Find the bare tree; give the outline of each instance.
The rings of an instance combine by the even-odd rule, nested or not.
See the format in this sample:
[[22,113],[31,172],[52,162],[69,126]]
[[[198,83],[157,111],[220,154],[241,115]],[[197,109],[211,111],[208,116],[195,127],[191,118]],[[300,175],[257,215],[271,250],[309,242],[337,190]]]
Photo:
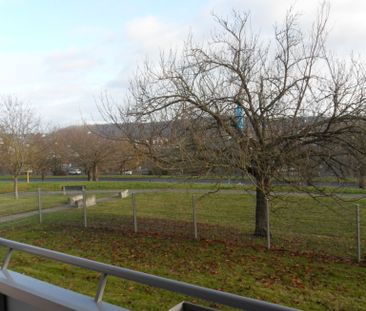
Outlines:
[[115,151],[115,144],[109,140],[94,132],[86,125],[84,126],[75,126],[58,130],[59,143],[64,146],[64,150],[68,155],[69,161],[75,163],[84,169],[84,170],[88,176],[88,180],[98,181],[100,171],[102,167],[108,165],[113,159]]
[[32,152],[31,153],[32,158],[31,161],[32,167],[35,173],[41,175],[42,180],[44,180],[47,174],[51,172],[55,175],[61,174],[63,171],[63,164],[66,163],[66,159],[67,159],[65,150],[61,144],[58,144],[57,133],[57,129],[52,131],[45,132],[32,135],[30,144]]
[[[345,141],[349,144],[345,144],[345,148],[347,155],[346,159],[351,165],[351,170],[358,179],[358,186],[362,189],[366,189],[366,138],[365,140],[366,134],[366,122],[360,122],[360,130],[358,133],[346,136]],[[352,148],[348,148],[350,144]]]
[[323,165],[333,168],[342,166],[335,147],[345,143],[343,135],[358,132],[356,119],[365,117],[365,73],[361,64],[353,62],[336,60],[328,55],[325,47],[327,8],[323,5],[310,31],[304,32],[299,25],[297,15],[289,11],[282,25],[274,27],[274,40],[265,41],[251,31],[248,14],[236,12],[229,18],[214,17],[218,25],[208,42],[196,43],[189,38],[182,53],[174,52],[162,55],[159,64],[145,64],[131,83],[131,90],[126,109],[122,105],[115,110],[107,97],[103,97],[100,105],[106,119],[111,120],[125,132],[139,150],[166,167],[177,165],[195,167],[202,171],[221,169],[229,173],[238,172],[249,175],[256,187],[256,204],[255,235],[264,237],[267,233],[267,200],[272,192],[273,180],[289,181],[287,170],[307,171],[299,169],[305,165]]
[[127,171],[131,171],[136,169],[139,165],[141,159],[136,155],[134,149],[131,145],[127,139],[123,140],[116,139],[112,140],[109,140],[109,144],[113,145],[114,149],[111,155],[110,160],[105,166],[108,170],[113,172],[117,172],[122,175]]
[[15,199],[18,198],[18,176],[27,169],[31,169],[31,154],[32,148],[31,143],[33,135],[38,132],[40,121],[28,106],[14,97],[6,97],[1,100],[0,117],[1,152],[1,158],[4,166],[13,177]]

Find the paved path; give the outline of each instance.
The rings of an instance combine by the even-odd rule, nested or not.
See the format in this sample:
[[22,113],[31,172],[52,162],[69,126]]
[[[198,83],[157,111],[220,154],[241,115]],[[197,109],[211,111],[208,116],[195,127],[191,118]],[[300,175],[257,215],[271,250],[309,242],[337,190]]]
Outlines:
[[[39,215],[39,211],[37,210],[33,211],[21,213],[5,216],[0,216],[0,223],[3,223],[20,219],[28,218],[29,217]],[[71,207],[70,205],[66,204],[64,205],[51,208],[43,209],[42,210],[42,214],[46,214],[51,213],[62,211],[67,211],[75,209],[75,207]],[[96,200],[97,203],[106,202],[114,199],[117,197],[107,197],[105,198],[101,198]]]
[[[27,212],[16,214],[5,216],[1,216],[0,219],[0,223],[3,223],[15,220],[26,218],[37,215],[40,213],[37,211],[29,211],[31,212]],[[63,205],[65,206],[60,206],[52,208],[50,208],[42,210],[42,214],[44,214],[62,211],[64,210],[68,210],[72,209],[67,205]]]

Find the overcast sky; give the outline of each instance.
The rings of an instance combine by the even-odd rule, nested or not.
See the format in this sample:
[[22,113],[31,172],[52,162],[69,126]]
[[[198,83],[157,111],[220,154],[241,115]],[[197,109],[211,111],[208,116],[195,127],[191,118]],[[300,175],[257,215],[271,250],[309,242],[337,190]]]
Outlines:
[[[61,126],[81,123],[82,117],[87,120],[99,119],[96,108],[96,100],[101,92],[108,91],[117,100],[123,101],[123,93],[138,63],[147,56],[153,59],[159,50],[179,46],[190,30],[198,39],[208,36],[213,25],[211,14],[228,15],[233,8],[251,12],[251,17],[254,28],[265,35],[272,31],[273,25],[281,20],[291,5],[302,14],[302,19],[306,25],[314,16],[320,1],[312,0],[301,1],[277,0],[189,0],[182,1],[164,0],[129,0],[0,0],[0,95],[13,95],[32,105],[45,122]],[[366,49],[366,1],[358,0],[330,0],[331,8],[329,46],[339,54],[348,54],[352,51],[364,56]]]

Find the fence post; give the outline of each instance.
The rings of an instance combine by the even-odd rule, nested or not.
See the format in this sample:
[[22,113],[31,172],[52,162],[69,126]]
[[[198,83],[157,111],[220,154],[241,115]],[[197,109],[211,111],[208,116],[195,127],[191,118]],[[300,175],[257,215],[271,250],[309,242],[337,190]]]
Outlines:
[[269,216],[270,209],[269,204],[269,200],[270,199],[266,198],[266,205],[267,227],[267,249],[270,250],[271,248],[271,241],[270,224],[270,214]]
[[87,200],[86,196],[87,194],[85,189],[82,190],[83,200],[83,211],[84,223],[84,227],[87,228],[87,213],[86,202]]
[[39,222],[41,225],[42,221],[42,207],[41,194],[41,190],[42,189],[38,188],[38,204],[39,218]]
[[357,261],[360,262],[361,262],[361,238],[360,221],[360,205],[358,204],[356,204],[356,227],[357,245]]
[[196,204],[195,199],[193,194],[192,197],[192,209],[193,221],[194,237],[196,239],[198,239],[197,222],[196,209]]
[[133,218],[134,232],[136,233],[138,232],[137,223],[137,217],[136,204],[136,200],[135,193],[132,193],[132,204],[133,214]]

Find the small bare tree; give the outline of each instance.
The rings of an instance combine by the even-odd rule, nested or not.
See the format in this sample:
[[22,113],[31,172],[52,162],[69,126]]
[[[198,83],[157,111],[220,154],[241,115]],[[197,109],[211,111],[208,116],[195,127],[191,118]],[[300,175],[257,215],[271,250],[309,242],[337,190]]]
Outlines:
[[115,110],[106,96],[102,98],[101,107],[105,117],[119,126],[134,143],[135,147],[165,167],[196,167],[200,172],[221,169],[228,173],[237,172],[250,176],[256,188],[256,202],[255,235],[264,237],[267,233],[267,200],[272,192],[272,181],[277,180],[289,182],[288,169],[304,172],[303,166],[323,165],[334,169],[341,166],[336,147],[344,143],[344,134],[358,132],[356,119],[365,118],[365,73],[361,64],[353,62],[336,60],[328,55],[325,47],[327,8],[323,5],[310,31],[305,33],[299,26],[297,15],[289,11],[282,25],[275,27],[273,40],[265,41],[251,31],[248,14],[236,12],[229,18],[214,17],[218,26],[208,42],[194,43],[191,39],[187,41],[183,53],[173,52],[162,54],[159,64],[145,64],[131,83],[131,90],[126,109],[122,105]]
[[1,154],[1,159],[3,165],[13,177],[14,191],[15,198],[18,198],[18,177],[26,169],[31,169],[32,136],[38,132],[40,121],[35,115],[29,106],[28,106],[14,97],[6,97],[1,100],[0,117]]

